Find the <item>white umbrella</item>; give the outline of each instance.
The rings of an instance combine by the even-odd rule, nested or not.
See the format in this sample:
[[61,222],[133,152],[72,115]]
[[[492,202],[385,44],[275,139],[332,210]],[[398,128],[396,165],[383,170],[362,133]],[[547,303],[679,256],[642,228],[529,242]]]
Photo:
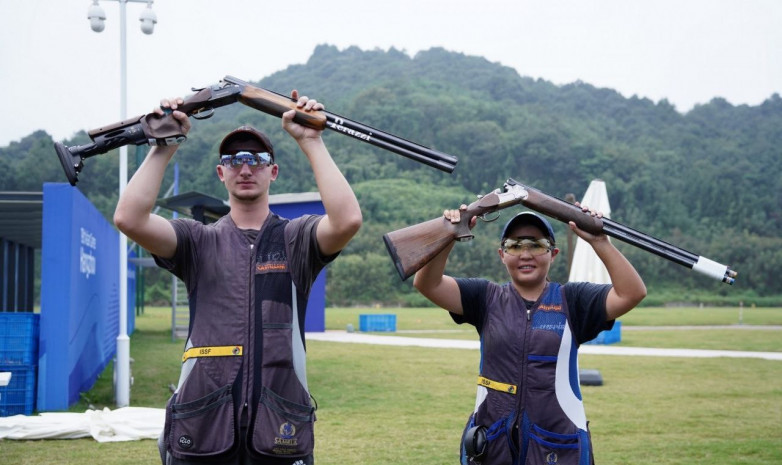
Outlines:
[[[590,282],[600,284],[609,284],[611,283],[607,270],[590,245],[580,238],[577,238],[576,244],[574,250],[570,273],[568,280],[572,282]],[[597,179],[591,182],[581,202],[581,204],[602,212],[605,218],[610,218],[610,207],[605,182],[601,180]]]

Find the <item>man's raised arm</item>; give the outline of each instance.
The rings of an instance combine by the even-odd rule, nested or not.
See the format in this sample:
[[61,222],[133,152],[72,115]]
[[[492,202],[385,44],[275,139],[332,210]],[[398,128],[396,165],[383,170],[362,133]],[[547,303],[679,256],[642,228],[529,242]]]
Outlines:
[[[291,110],[283,114],[283,128],[295,139],[310,162],[326,213],[325,217],[320,221],[317,231],[317,238],[321,251],[325,255],[331,255],[342,250],[359,229],[362,223],[362,215],[358,201],[352,189],[332,158],[321,137],[322,130],[305,127],[293,122],[296,111]],[[297,108],[308,110],[323,110],[323,104],[299,95],[295,89],[292,93],[292,98],[297,101]]]
[[[178,146],[155,146],[149,153],[127,185],[118,202],[114,215],[114,222],[117,228],[152,254],[165,258],[173,257],[176,247],[176,236],[173,228],[167,220],[157,215],[152,214],[159,193],[166,167],[176,151]],[[184,101],[179,98],[161,101],[161,106],[155,109],[156,113],[163,115],[164,108],[173,110],[173,116],[180,124],[184,135],[190,130],[190,122],[186,114],[175,110]]]

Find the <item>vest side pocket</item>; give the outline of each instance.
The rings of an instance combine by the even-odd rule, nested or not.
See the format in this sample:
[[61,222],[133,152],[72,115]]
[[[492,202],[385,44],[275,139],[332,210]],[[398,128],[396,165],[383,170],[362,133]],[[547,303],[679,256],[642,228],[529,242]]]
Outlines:
[[476,422],[476,415],[472,413],[463,432],[460,451],[460,465],[493,464],[505,464],[515,463],[512,458],[518,455],[518,451],[513,437],[515,430],[516,415],[512,412],[489,424]]
[[529,465],[544,464],[571,465],[589,465],[589,442],[587,438],[588,433],[579,431],[573,434],[559,434],[545,430],[533,424],[527,434],[527,450],[525,464]]
[[315,410],[312,406],[300,404],[286,399],[264,386],[260,398],[256,418],[253,428],[251,445],[255,452],[265,455],[295,457],[313,454],[314,444],[314,432]]
[[199,457],[208,457],[224,453],[230,450],[234,444],[235,438],[235,429],[233,399],[230,385],[226,385],[218,390],[196,400],[184,403],[178,403],[174,400],[170,405],[169,412],[171,418],[168,438],[170,454],[179,459],[189,459]]

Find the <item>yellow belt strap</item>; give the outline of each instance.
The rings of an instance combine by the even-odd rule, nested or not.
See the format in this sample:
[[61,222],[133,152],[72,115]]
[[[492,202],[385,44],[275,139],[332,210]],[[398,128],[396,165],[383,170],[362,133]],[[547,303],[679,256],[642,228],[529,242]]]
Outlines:
[[481,376],[478,376],[478,384],[485,387],[502,392],[510,393],[515,395],[517,391],[517,386],[509,384],[497,382]]
[[242,356],[243,352],[243,347],[234,345],[235,346],[223,346],[201,347],[193,347],[184,352],[182,359],[183,362],[190,358],[211,357]]

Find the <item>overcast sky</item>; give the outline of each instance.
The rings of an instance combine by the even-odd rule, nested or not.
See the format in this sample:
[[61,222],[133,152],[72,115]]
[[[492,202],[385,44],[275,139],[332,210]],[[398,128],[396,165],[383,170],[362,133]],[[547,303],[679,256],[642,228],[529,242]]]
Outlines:
[[[626,97],[636,95],[656,101],[667,99],[683,113],[718,96],[734,104],[758,105],[774,93],[782,93],[782,1],[771,0],[335,0],[156,0],[152,8],[159,19],[153,35],[143,35],[138,22],[144,3],[127,3],[128,117],[146,113],[163,97],[189,94],[190,88],[212,84],[229,74],[245,80],[258,80],[293,64],[304,64],[318,44],[330,44],[342,49],[354,45],[364,50],[397,48],[411,55],[433,47],[474,55],[515,68],[520,75],[566,84],[577,80],[617,90]],[[42,128],[59,141],[79,131],[103,126],[120,120],[120,5],[117,0],[100,0],[107,17],[103,33],[92,32],[86,15],[92,0],[0,0],[0,147]]]

